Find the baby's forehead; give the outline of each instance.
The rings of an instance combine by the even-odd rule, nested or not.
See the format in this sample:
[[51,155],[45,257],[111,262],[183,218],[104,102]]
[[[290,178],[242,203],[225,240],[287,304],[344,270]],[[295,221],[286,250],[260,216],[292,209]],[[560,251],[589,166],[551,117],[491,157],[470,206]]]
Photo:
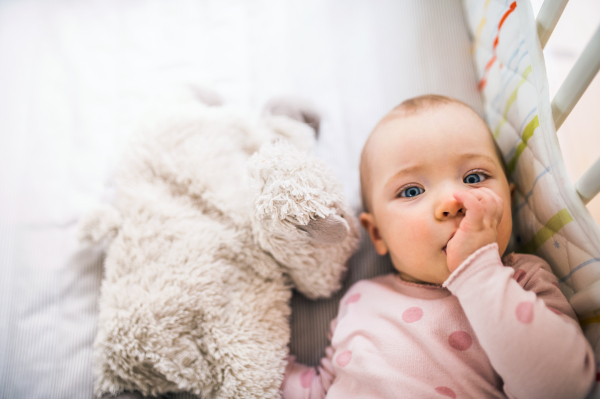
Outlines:
[[[460,103],[456,104],[451,103],[438,105],[416,112],[393,111],[387,114],[374,129],[366,143],[361,161],[370,164],[380,159],[384,163],[382,156],[387,154],[394,157],[402,157],[405,161],[433,150],[441,150],[443,154],[451,154],[455,150],[469,149],[470,153],[480,153],[496,159],[504,167],[502,155],[485,121],[474,111],[469,107]],[[365,165],[360,171],[368,172],[370,165]]]
[[[424,108],[406,110],[397,107],[384,116],[378,123],[367,141],[365,150],[371,151],[375,146],[369,144],[374,143],[384,143],[391,139],[398,141],[406,140],[415,141],[423,140],[424,141],[431,140],[432,136],[444,136],[450,134],[459,135],[462,142],[467,145],[471,142],[478,142],[483,141],[489,144],[493,144],[491,133],[485,121],[471,108],[461,103],[449,103],[445,104],[437,104]],[[457,123],[464,127],[452,129]],[[435,145],[436,141],[430,141],[429,145]],[[468,130],[463,128],[467,126]]]

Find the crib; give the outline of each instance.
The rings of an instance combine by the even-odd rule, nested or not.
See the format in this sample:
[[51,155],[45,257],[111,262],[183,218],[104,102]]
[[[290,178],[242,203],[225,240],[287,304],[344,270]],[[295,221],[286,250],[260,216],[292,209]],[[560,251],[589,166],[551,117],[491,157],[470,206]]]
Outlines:
[[[111,195],[111,175],[129,136],[152,102],[169,100],[158,95],[175,86],[200,85],[215,88],[229,104],[256,111],[273,95],[294,94],[312,100],[324,114],[316,154],[330,164],[344,185],[347,197],[357,213],[360,209],[358,163],[362,145],[377,120],[400,101],[426,92],[458,97],[484,116],[505,157],[515,186],[513,249],[542,256],[551,265],[596,354],[600,357],[600,229],[585,206],[600,190],[600,159],[574,184],[569,179],[555,134],[600,68],[600,26],[551,103],[542,50],[568,1],[545,0],[536,20],[529,0],[422,0],[359,2],[331,0],[243,2],[239,0],[193,2],[188,0],[131,2],[85,0],[80,2],[15,0],[0,3],[0,267],[0,398],[92,398],[92,343],[95,335],[98,296],[102,273],[102,248],[82,246],[74,237],[78,217]],[[295,294],[293,301],[291,350],[302,363],[317,364],[327,343],[327,329],[345,290],[356,281],[392,271],[389,260],[375,255],[365,234],[360,248],[350,261],[344,288],[330,299],[314,302]],[[186,398],[194,396],[179,392],[168,397]],[[600,397],[599,387],[589,397]]]

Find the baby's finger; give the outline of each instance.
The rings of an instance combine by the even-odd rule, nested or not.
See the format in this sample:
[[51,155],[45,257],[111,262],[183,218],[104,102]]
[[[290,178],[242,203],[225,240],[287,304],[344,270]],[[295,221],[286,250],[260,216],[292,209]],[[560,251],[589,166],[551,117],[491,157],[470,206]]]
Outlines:
[[469,189],[469,193],[476,197],[479,201],[482,206],[484,214],[485,219],[491,218],[496,219],[496,207],[497,205],[494,199],[490,194],[491,190],[484,188],[478,188],[470,190]]
[[482,191],[482,188],[475,188],[468,190],[468,193],[474,196],[479,200],[483,199],[485,195],[484,194]]
[[496,216],[497,222],[499,225],[501,221],[504,213],[504,201],[500,196],[496,195],[494,197],[497,204],[496,212]]
[[477,190],[483,193],[485,193],[485,195],[491,197],[489,198],[497,199],[501,199],[494,191],[486,187],[481,187],[476,189]]
[[504,209],[504,202],[502,198],[489,188],[483,187],[479,189],[482,190],[490,197],[494,204],[494,208],[491,215],[496,221],[499,224],[502,218],[503,213]]
[[469,220],[472,223],[479,224],[482,222],[484,214],[484,210],[482,205],[478,198],[469,192],[457,192],[459,191],[453,193],[453,195],[459,202],[463,203],[467,211],[466,214],[465,219]]

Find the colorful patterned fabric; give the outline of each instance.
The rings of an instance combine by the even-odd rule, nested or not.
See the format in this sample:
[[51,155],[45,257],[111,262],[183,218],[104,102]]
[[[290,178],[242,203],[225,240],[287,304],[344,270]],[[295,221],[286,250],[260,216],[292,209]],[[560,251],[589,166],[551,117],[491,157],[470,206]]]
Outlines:
[[591,300],[593,292],[592,285],[600,280],[600,229],[578,196],[564,166],[552,117],[543,53],[538,39],[533,11],[528,0],[463,0],[465,14],[472,41],[472,51],[488,124],[504,156],[510,177],[517,187],[513,207],[515,250],[519,252],[533,253],[547,260],[559,280],[561,289],[577,312],[587,337],[595,349],[596,357],[600,359],[600,311],[595,309]]

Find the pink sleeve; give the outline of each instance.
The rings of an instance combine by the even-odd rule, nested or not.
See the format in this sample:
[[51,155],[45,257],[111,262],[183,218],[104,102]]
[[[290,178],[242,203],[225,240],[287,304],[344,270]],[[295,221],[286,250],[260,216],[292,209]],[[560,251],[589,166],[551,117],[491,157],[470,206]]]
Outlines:
[[497,244],[493,243],[481,248],[474,253],[450,275],[444,284],[458,299],[473,329],[480,344],[488,356],[492,365],[504,381],[504,389],[509,397],[528,398],[532,397],[555,398],[584,398],[591,388],[594,380],[595,368],[593,353],[578,324],[574,321],[575,315],[566,299],[554,284],[557,280],[543,260],[535,256],[517,255],[519,262],[513,268],[504,266],[499,257]]
[[[332,361],[334,350],[331,346],[328,346],[325,351],[326,356],[322,358],[319,366],[315,368],[311,367],[295,362],[295,356],[289,356],[284,378],[281,389],[283,399],[324,399],[335,377]],[[334,319],[330,325],[329,340],[331,340],[336,324],[337,319]]]

